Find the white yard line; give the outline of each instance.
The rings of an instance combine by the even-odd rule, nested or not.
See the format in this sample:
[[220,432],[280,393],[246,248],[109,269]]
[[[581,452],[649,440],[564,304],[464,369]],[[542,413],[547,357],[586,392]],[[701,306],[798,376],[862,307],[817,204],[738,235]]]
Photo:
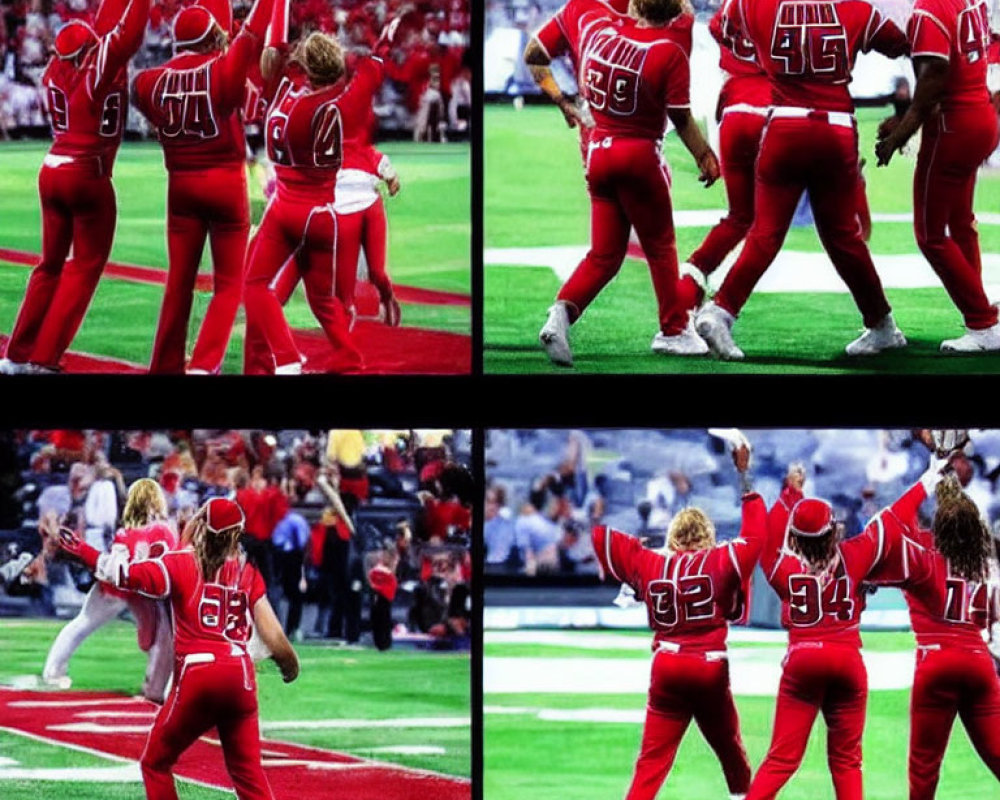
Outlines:
[[[825,253],[782,250],[754,289],[758,292],[847,292],[846,288]],[[484,254],[484,265],[489,266],[527,266],[551,269],[561,281],[567,279],[589,249],[586,245],[525,248],[487,248]],[[889,255],[873,254],[873,260],[884,287],[892,289],[909,288],[941,288],[941,283],[923,256],[914,249],[913,253]],[[984,282],[988,297],[994,299],[1000,295],[1000,254],[983,252],[982,257]],[[720,284],[734,259],[732,254],[710,278],[710,283],[714,288]]]
[[[483,675],[484,692],[489,695],[510,694],[645,694],[649,683],[650,662],[646,659],[628,658],[595,658],[581,656],[569,658],[484,657]],[[741,648],[729,650],[731,682],[734,694],[746,696],[775,696],[780,679],[784,648]],[[869,687],[872,691],[903,689],[911,687],[914,658],[913,651],[888,653],[878,652],[862,652],[868,671]]]

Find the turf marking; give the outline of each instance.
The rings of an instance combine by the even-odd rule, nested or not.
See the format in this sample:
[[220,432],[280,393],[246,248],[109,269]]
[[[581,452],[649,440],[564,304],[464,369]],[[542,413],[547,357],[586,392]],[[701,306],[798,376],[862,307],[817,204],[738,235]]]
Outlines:
[[[572,658],[512,657],[485,657],[483,667],[484,692],[488,694],[519,694],[523,693],[556,694],[644,694],[649,686],[650,664],[646,659],[624,658],[595,658],[577,656]],[[785,650],[778,648],[734,649],[729,651],[732,688],[735,694],[746,696],[775,696],[781,676],[781,664]],[[869,689],[873,691],[907,689],[911,686],[914,661],[913,651],[885,653],[863,651],[862,655],[868,671]]]

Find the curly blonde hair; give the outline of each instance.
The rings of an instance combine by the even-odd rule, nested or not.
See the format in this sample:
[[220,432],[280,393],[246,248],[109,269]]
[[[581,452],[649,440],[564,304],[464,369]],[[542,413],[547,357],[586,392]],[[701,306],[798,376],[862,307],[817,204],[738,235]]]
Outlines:
[[137,480],[129,487],[125,507],[122,514],[122,525],[127,528],[136,528],[143,527],[157,520],[167,519],[167,504],[165,496],[161,487],[154,479],[142,478]]
[[343,49],[337,40],[318,31],[314,31],[299,44],[296,60],[304,67],[312,83],[319,85],[330,85],[336,83],[345,73],[346,69]]
[[666,544],[668,549],[679,552],[707,549],[715,545],[716,537],[715,527],[703,510],[692,507],[683,509],[676,514],[671,522],[667,533]]
[[971,582],[984,582],[989,572],[989,560],[993,546],[990,532],[975,502],[964,491],[955,474],[949,474],[936,487],[937,507],[932,525],[936,549],[949,561],[953,573]]

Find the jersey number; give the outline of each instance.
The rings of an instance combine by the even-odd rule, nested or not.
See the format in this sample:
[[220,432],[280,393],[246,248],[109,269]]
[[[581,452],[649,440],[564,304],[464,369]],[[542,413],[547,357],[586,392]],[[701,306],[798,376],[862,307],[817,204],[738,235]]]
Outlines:
[[167,70],[160,78],[161,84],[158,88],[156,101],[166,120],[160,129],[161,135],[173,138],[182,134],[206,139],[216,137],[218,130],[211,104],[209,77],[207,67],[188,70]]
[[990,25],[986,3],[981,2],[976,6],[962,10],[959,14],[957,24],[960,50],[965,57],[968,63],[977,63],[986,56],[990,41]]
[[47,87],[48,93],[50,119],[53,130],[59,132],[68,130],[68,103],[65,93],[59,88],[50,85]]
[[315,166],[333,169],[339,169],[342,161],[342,132],[340,111],[336,106],[331,104],[320,109],[317,114],[313,130],[313,154]]
[[587,99],[593,109],[627,116],[635,111],[637,103],[638,74],[632,71],[598,61],[589,61],[586,67],[586,77]]
[[846,32],[838,17],[833,3],[823,2],[811,3],[787,2],[781,4],[773,33],[771,55],[782,67],[783,74],[822,76],[832,79],[836,83],[847,82],[850,78],[850,65]]
[[842,621],[851,620],[854,610],[854,602],[850,592],[850,583],[847,577],[841,576],[822,590],[818,576],[802,574],[789,576],[789,623],[799,626],[810,626],[818,624],[825,615],[831,615]]
[[946,605],[944,615],[946,621],[956,623],[985,622],[988,611],[988,592],[985,584],[974,584],[970,588],[967,581],[952,577],[946,580]]
[[680,622],[711,618],[713,614],[713,588],[711,579],[707,576],[692,576],[681,578],[676,582],[664,579],[653,581],[649,584],[648,592],[652,600],[651,613],[656,622],[665,627],[673,627]]
[[123,97],[120,92],[115,92],[106,96],[104,101],[99,132],[101,136],[108,137],[116,137],[120,135],[122,131],[122,117]]
[[207,584],[204,588],[198,610],[198,616],[203,629],[208,632],[221,634],[230,640],[245,641],[249,638],[249,628],[247,616],[248,600],[245,592],[238,589],[230,589],[217,584]]

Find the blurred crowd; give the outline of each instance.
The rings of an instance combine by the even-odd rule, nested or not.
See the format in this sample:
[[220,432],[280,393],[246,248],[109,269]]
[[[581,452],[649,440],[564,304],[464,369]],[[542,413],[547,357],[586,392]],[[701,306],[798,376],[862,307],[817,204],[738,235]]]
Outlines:
[[[394,50],[386,65],[388,74],[374,105],[381,133],[403,135],[423,142],[467,138],[471,113],[470,0],[410,0],[423,17],[421,33],[414,45]],[[50,57],[53,40],[60,27],[73,18],[91,22],[99,0],[0,0],[0,136],[49,135],[45,96],[38,84]],[[374,44],[384,23],[402,4],[404,0],[307,0],[290,4],[290,38],[315,30],[336,34],[348,53],[366,51]],[[185,2],[178,0],[153,0],[144,43],[131,65],[134,70],[166,62],[172,53],[172,21]],[[126,129],[136,135],[149,136],[149,129],[141,116],[132,109]],[[234,18],[241,21],[250,9],[249,0],[234,0]]]
[[[708,513],[723,540],[737,535],[740,522],[740,483],[722,440],[705,430],[490,430],[487,437],[484,539],[487,574],[597,574],[597,566],[590,542],[590,530],[594,524],[606,524],[641,537],[654,546],[660,545],[672,518],[680,509],[695,505]],[[803,480],[805,494],[830,500],[849,537],[858,534],[872,515],[898,498],[926,468],[929,452],[917,430],[827,430],[745,430],[754,447],[753,484],[769,504],[776,500],[786,480]],[[975,430],[965,451],[954,460],[956,472],[994,531],[1000,531],[1000,430]]]
[[243,549],[260,570],[289,637],[295,640],[314,637],[373,643],[382,650],[401,640],[441,649],[469,647],[472,512],[474,485],[469,467],[470,444],[468,431],[335,430],[328,431],[192,430],[114,432],[73,430],[18,431],[9,442],[8,464],[16,464],[18,480],[6,479],[5,518],[19,518],[19,528],[0,532],[0,609],[1,613],[74,614],[92,580],[88,573],[60,556],[56,544],[60,525],[72,528],[98,549],[108,550],[119,521],[129,483],[143,476],[159,481],[178,532],[207,498],[222,496],[236,500],[246,516]]

